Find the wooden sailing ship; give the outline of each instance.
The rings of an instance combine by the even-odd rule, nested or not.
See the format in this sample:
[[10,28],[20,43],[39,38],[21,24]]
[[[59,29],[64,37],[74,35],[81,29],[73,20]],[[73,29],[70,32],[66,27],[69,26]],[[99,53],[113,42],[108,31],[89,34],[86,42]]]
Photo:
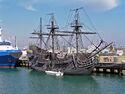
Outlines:
[[[50,31],[49,33],[43,33],[41,29],[42,29],[41,20],[40,21],[40,32],[33,32],[32,34],[38,35],[40,40],[40,48],[36,47],[36,49],[32,49],[34,53],[33,56],[32,61],[31,59],[32,65],[32,69],[33,69],[44,72],[47,71],[59,71],[64,73],[64,75],[86,75],[91,74],[93,69],[95,65],[95,60],[94,58],[96,55],[97,54],[110,45],[110,44],[107,45],[101,49],[99,49],[102,43],[103,43],[102,39],[98,46],[90,53],[79,53],[79,44],[78,39],[79,41],[79,35],[84,34],[96,34],[96,32],[84,32],[79,29],[83,26],[79,24],[79,9],[75,9],[75,22],[71,26],[73,29],[73,31],[59,31],[57,26],[55,26],[54,20],[54,16],[53,14],[51,20],[51,24],[47,29],[51,30]],[[55,41],[55,36],[75,36],[76,45],[76,53],[73,54],[69,56],[70,55],[64,54],[66,55],[62,58],[59,58],[55,52],[55,45],[54,47]],[[52,48],[52,52],[48,52],[47,50],[43,50],[42,47],[43,36],[48,36],[49,39],[51,37],[52,42],[51,43]]]

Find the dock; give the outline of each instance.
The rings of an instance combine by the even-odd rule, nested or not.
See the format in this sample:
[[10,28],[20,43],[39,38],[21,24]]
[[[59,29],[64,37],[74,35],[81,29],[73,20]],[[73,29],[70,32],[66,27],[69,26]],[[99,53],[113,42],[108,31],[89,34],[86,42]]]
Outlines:
[[29,58],[26,56],[21,56],[23,57],[19,57],[21,58],[17,61],[16,66],[17,67],[26,67],[30,68],[31,64],[29,61]]
[[[103,73],[114,74],[121,75],[125,75],[125,63],[120,64],[122,63],[114,63],[116,64],[112,63],[99,63],[97,64],[96,64],[95,68],[93,70],[94,73]],[[16,65],[16,67],[24,67],[31,68],[31,63],[27,60],[19,60]]]
[[[125,75],[125,63],[120,63],[116,62],[118,63],[114,62],[115,63],[111,62],[109,63],[105,62],[103,63],[97,63],[94,68],[93,71],[93,72],[100,73],[107,73],[112,74]],[[27,56],[24,56],[20,58],[16,65],[16,67],[26,67],[31,68],[31,62],[30,64],[29,60]]]
[[125,75],[125,63],[97,63],[93,71],[94,72],[105,73],[109,73],[121,75]]

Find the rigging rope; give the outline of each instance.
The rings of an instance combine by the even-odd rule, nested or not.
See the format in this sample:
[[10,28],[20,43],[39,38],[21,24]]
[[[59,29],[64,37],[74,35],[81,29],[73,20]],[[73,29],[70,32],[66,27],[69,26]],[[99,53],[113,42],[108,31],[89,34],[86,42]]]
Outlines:
[[69,15],[66,17],[68,18],[66,22],[66,25],[65,26],[61,28],[61,29],[65,28],[64,29],[68,27],[70,24],[71,23],[69,23],[73,15],[73,13],[70,9]]
[[87,12],[83,6],[83,11],[88,19],[88,20],[90,23],[92,27],[97,33],[100,39],[103,40],[99,33],[98,34],[97,29],[93,23]]
[[82,35],[79,35],[80,40],[79,41],[81,45],[81,48],[84,48],[82,37]]
[[[70,43],[72,43],[73,35],[73,33],[69,39]],[[73,45],[69,44],[70,47]]]
[[[83,34],[89,42],[95,46],[96,47],[97,47],[88,37],[84,34]],[[81,31],[81,30],[80,29],[80,31]]]
[[61,36],[68,44],[75,48],[71,43],[70,44],[71,40],[70,42],[66,40],[65,38]]

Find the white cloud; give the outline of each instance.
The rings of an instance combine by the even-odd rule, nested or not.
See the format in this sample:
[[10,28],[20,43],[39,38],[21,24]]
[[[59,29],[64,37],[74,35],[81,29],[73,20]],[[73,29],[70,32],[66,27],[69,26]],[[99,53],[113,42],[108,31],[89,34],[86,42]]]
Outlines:
[[118,6],[119,5],[119,1],[121,0],[80,0],[84,2],[82,3],[84,3],[93,10],[98,11],[103,11],[110,10]]
[[32,11],[36,11],[36,9],[31,5],[24,7],[28,10]]
[[39,0],[30,0],[25,2],[24,0],[23,4],[24,8],[31,11],[36,11],[37,9],[33,6],[39,2]]
[[34,11],[36,10],[33,6],[40,3],[42,4],[46,4],[59,5],[59,6],[62,5],[70,5],[75,4],[73,5],[77,4],[76,5],[84,6],[85,5],[92,10],[97,11],[103,11],[110,10],[118,6],[119,5],[119,1],[121,0],[30,0],[24,3],[28,3],[25,5],[25,8],[29,10]]

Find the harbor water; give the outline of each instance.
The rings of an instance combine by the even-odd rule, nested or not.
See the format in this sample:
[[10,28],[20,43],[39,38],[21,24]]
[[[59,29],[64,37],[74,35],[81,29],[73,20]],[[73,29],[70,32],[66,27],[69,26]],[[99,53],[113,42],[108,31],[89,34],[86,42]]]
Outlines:
[[95,73],[91,75],[87,76],[64,76],[62,77],[50,76],[43,73],[38,72],[24,68],[16,68],[14,69],[0,69],[0,94],[125,94],[125,76],[120,76],[113,74],[102,74],[98,73],[98,74]]

